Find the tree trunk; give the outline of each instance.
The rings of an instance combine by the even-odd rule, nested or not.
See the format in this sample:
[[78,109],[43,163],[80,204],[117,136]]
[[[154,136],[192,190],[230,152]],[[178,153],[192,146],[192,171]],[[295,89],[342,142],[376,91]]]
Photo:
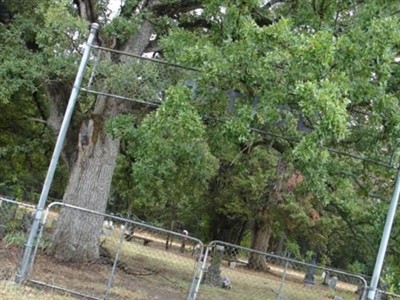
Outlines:
[[[46,94],[49,100],[49,114],[46,122],[48,126],[52,131],[55,137],[58,136],[64,116],[65,111],[67,107],[72,84],[60,81],[47,81],[44,86]],[[80,122],[75,111],[74,116],[68,129],[61,157],[69,170],[71,170],[77,158],[77,134],[79,130],[79,126]]]
[[286,256],[286,249],[284,249],[286,238],[286,234],[284,233],[282,233],[279,239],[276,250],[275,252],[279,255],[282,256]]
[[[252,234],[252,243],[251,248],[261,252],[266,252],[268,248],[270,239],[272,232],[273,215],[271,210],[273,209],[281,203],[283,195],[285,174],[287,170],[287,164],[282,158],[278,163],[276,169],[276,178],[273,183],[273,189],[269,195],[269,198],[265,206],[260,208],[254,220]],[[249,260],[249,266],[250,268],[263,271],[267,269],[266,259],[265,255],[255,253],[251,253]]]
[[[263,213],[259,213],[261,214],[254,222],[252,230],[252,237],[251,248],[258,251],[262,252],[266,252],[268,248],[269,242],[270,237],[272,233],[272,219]],[[265,271],[267,268],[265,255],[257,253],[252,252],[250,255],[248,264],[249,268],[262,271]]]
[[[167,236],[165,246],[165,250],[169,250],[171,248],[173,240],[173,238],[171,234],[167,234]],[[170,220],[170,225],[169,230],[172,231],[174,230],[174,226],[175,222],[172,218],[172,220]]]
[[[73,167],[63,201],[65,203],[71,204],[100,212],[105,212],[112,176],[115,166],[119,148],[119,140],[113,138],[105,132],[103,115],[111,116],[118,113],[120,104],[115,100],[109,100],[103,99],[98,101],[97,109],[100,114],[93,114],[91,119],[83,123],[79,135],[79,150],[78,159]],[[102,223],[103,219],[93,214],[81,212],[67,208],[63,208],[58,219],[57,226],[53,238],[53,247],[52,249],[57,257],[67,260],[89,260],[98,258],[98,242],[102,227]]]
[[229,218],[225,215],[221,214],[216,214],[212,220],[212,235],[211,240],[220,240],[228,243],[235,244],[240,244],[243,238],[246,229],[247,221],[242,218]]
[[[102,97],[98,97],[94,110],[89,119],[83,122],[80,129],[78,145],[79,151],[78,156],[72,170],[63,199],[64,203],[71,204],[104,213],[106,208],[114,170],[119,149],[119,140],[114,138],[105,131],[105,121],[110,118],[122,113],[143,111],[143,107],[138,107],[133,104],[119,100]],[[53,235],[51,251],[57,258],[70,261],[86,261],[95,259],[99,257],[99,240],[101,232],[103,218],[92,214],[79,212],[64,207],[60,213],[55,231]],[[128,51],[136,55],[141,55],[150,41],[150,36],[154,32],[152,24],[148,21],[144,21],[137,31],[119,50]],[[130,59],[125,58],[121,59],[121,63],[129,63]]]

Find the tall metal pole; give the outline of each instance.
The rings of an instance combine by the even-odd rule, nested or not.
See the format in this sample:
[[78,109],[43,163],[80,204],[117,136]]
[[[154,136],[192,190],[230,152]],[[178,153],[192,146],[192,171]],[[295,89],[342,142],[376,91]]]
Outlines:
[[90,54],[93,41],[99,28],[98,23],[92,23],[90,32],[74,83],[64,117],[56,143],[43,187],[29,235],[25,248],[23,258],[18,272],[16,276],[16,281],[20,282],[24,281],[27,275],[28,268],[31,257],[34,240],[35,240],[43,211],[45,207],[49,192],[61,152],[64,145],[65,137],[68,129],[82,81]]
[[374,300],[376,293],[383,264],[392,227],[395,216],[397,206],[400,192],[400,169],[397,175],[395,187],[387,214],[386,221],[378,253],[370,286],[368,293],[367,300]]

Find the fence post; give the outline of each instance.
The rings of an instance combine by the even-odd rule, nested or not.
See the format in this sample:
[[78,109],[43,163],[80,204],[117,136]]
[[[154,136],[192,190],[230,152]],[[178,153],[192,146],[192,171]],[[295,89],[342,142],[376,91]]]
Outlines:
[[27,275],[28,266],[31,259],[33,244],[36,237],[43,211],[45,207],[48,195],[53,179],[57,165],[64,143],[65,138],[73,112],[85,71],[90,55],[92,44],[96,35],[99,25],[96,23],[92,23],[91,29],[84,52],[82,56],[78,71],[75,80],[64,117],[56,143],[41,194],[27,242],[25,248],[23,258],[20,267],[16,276],[16,282],[20,283],[24,281]]
[[289,262],[290,261],[286,261],[284,270],[281,281],[278,293],[277,300],[280,300],[281,299],[282,291],[286,276]]
[[193,277],[195,277],[191,285],[187,300],[195,300],[197,297],[201,282],[202,282],[204,272],[205,272],[207,265],[207,260],[209,253],[209,246],[206,246],[204,256],[203,255],[204,247],[201,248],[199,259],[199,262],[196,267],[197,268],[199,267],[199,263],[201,263],[200,266],[200,272]]
[[[107,283],[106,290],[103,299],[105,299],[108,297],[109,291],[111,287],[112,283],[115,273],[118,263],[119,257],[121,252],[124,239],[124,234],[125,234],[123,230],[121,230],[119,243],[117,248],[113,264],[111,273],[109,279]],[[128,222],[125,222],[125,228],[127,228],[128,224]]]
[[380,244],[371,281],[370,286],[367,297],[368,300],[374,300],[375,298],[381,272],[391,232],[392,227],[394,220],[398,203],[400,192],[400,169],[397,175],[395,186],[390,204],[386,218],[385,225]]

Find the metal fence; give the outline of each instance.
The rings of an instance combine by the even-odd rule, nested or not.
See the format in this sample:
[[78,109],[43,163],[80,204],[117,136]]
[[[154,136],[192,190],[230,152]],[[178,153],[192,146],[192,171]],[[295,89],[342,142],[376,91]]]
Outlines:
[[[92,299],[191,299],[195,290],[197,271],[196,255],[204,250],[202,242],[192,237],[151,226],[151,225],[56,202],[49,205],[44,217],[34,252],[32,264],[27,281],[34,284],[71,293]],[[85,219],[101,218],[101,234],[99,242],[100,249],[99,258],[88,263],[76,263],[67,261],[57,260],[57,255],[47,255],[58,241],[54,241],[57,224],[60,214],[71,213]],[[74,245],[63,245],[68,248]],[[79,261],[79,256],[73,260]]]
[[[49,206],[42,220],[38,237],[35,242],[34,253],[27,282],[36,285],[83,296],[89,299],[275,299],[280,300],[315,299],[366,299],[367,284],[364,278],[338,270],[321,267],[313,261],[307,263],[219,241],[214,241],[204,248],[201,241],[181,233],[174,232],[155,227],[140,221],[135,221],[56,202]],[[59,260],[50,251],[54,242],[56,227],[61,211],[68,211],[74,214],[81,214],[82,218],[89,220],[88,216],[100,218],[99,258],[90,262],[76,263]],[[36,207],[31,205],[0,197],[0,258],[2,262],[0,269],[0,280],[14,278],[22,256],[22,252]],[[400,300],[400,296],[383,291],[377,290],[376,300]]]
[[247,248],[218,241],[211,242],[201,259],[204,263],[204,275],[201,281],[198,299],[288,299],[293,300],[316,299],[364,299],[367,284],[365,279],[359,276],[336,270],[324,268],[312,263],[306,263],[257,251]]
[[1,262],[0,267],[0,280],[10,279],[15,276],[21,257],[24,245],[26,241],[27,234],[32,222],[32,216],[35,210],[35,206],[19,202],[0,196],[0,239],[1,243],[0,252],[0,258]]
[[388,292],[381,290],[377,290],[375,298],[375,300],[400,300],[400,295]]

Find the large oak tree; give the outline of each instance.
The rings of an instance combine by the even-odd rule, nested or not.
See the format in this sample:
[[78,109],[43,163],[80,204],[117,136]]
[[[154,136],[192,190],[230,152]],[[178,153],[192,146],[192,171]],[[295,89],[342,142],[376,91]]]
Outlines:
[[[217,1],[125,1],[118,17],[109,22],[105,13],[106,1],[83,0],[67,1],[21,1],[22,6],[12,1],[1,2],[1,37],[11,51],[0,54],[7,63],[2,74],[7,83],[1,87],[1,101],[7,102],[23,90],[46,110],[42,118],[55,134],[59,129],[79,57],[79,45],[87,34],[87,23],[96,21],[105,25],[97,40],[98,44],[139,55],[156,51],[164,59],[199,68],[201,72],[188,76],[194,85],[192,104],[207,124],[211,152],[220,160],[219,173],[210,187],[210,196],[215,202],[208,205],[220,214],[230,214],[228,219],[252,224],[254,248],[265,251],[274,222],[287,212],[291,216],[285,226],[292,230],[296,221],[308,225],[307,214],[314,209],[322,215],[341,214],[349,226],[354,228],[353,216],[349,217],[346,196],[340,192],[351,188],[363,196],[358,199],[353,193],[350,201],[374,206],[377,202],[369,197],[378,193],[387,194],[383,180],[391,175],[354,158],[338,159],[337,150],[376,160],[396,158],[399,126],[398,109],[398,30],[397,1]],[[146,115],[152,108],[101,96],[93,100],[90,107],[78,106],[62,156],[70,171],[70,177],[64,196],[64,202],[101,211],[105,209],[121,140],[106,131],[107,119],[123,114]],[[101,220],[89,220],[63,211],[55,237],[54,252],[62,258],[96,259]],[[129,76],[126,71],[133,70],[133,60],[122,56],[104,56],[100,58],[110,65],[110,70],[123,69],[113,77],[135,81],[138,75]],[[306,183],[297,201],[293,199],[294,191],[285,187],[286,180],[294,174],[300,168]],[[106,88],[115,88],[112,80],[99,76],[97,84]],[[139,97],[133,88],[126,96]],[[163,89],[176,82],[168,79]],[[41,94],[40,98],[33,98],[35,92]],[[234,184],[233,194],[228,184]]]

